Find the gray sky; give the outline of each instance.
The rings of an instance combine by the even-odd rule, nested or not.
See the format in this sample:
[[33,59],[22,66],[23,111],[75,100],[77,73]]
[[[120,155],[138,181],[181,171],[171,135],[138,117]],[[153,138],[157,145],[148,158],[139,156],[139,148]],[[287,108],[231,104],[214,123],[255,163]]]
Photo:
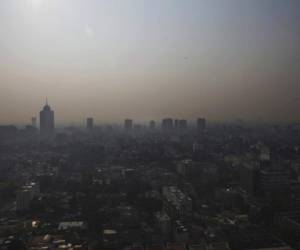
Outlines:
[[159,119],[165,116],[192,119],[204,116],[211,120],[236,119],[236,118],[272,120],[299,120],[300,92],[300,1],[294,0],[152,0],[0,0],[0,123],[25,123],[41,109],[47,95],[50,104],[56,113],[56,122],[61,123],[81,122],[88,116],[93,116],[97,122],[109,122],[122,121],[126,116],[137,120]]

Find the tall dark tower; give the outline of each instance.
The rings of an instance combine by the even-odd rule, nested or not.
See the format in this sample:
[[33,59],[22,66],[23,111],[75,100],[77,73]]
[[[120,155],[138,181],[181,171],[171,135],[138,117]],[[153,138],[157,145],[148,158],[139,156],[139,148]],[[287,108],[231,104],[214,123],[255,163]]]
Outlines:
[[131,131],[133,127],[133,121],[130,119],[125,119],[124,124],[124,129],[128,131]]
[[47,99],[42,111],[40,111],[40,132],[42,136],[46,136],[46,137],[50,136],[54,134],[54,110],[53,112],[48,104]]
[[87,118],[86,123],[86,127],[88,131],[92,131],[94,127],[94,121],[92,117],[88,117],[90,118]]
[[[162,120],[162,125],[161,123],[162,129],[163,130],[168,131],[172,130],[174,126],[173,123],[173,119],[171,118],[166,118]],[[178,124],[178,121],[177,122]]]
[[36,117],[32,117],[31,120],[31,126],[35,128],[37,128],[37,118]]

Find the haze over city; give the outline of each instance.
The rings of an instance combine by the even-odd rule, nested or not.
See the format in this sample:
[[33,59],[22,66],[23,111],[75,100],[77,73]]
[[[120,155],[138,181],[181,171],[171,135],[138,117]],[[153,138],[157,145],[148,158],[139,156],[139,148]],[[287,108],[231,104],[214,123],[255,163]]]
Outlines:
[[119,122],[128,117],[141,121],[158,120],[164,117],[178,117],[188,119],[195,119],[202,116],[210,120],[230,120],[239,118],[248,120],[277,121],[298,121],[300,101],[299,97],[300,89],[299,81],[300,77],[300,2],[289,0],[253,0],[249,1],[231,0],[182,1],[176,0],[129,1],[65,0],[0,0],[0,124],[27,124],[31,116],[37,116],[48,97],[51,107],[55,110],[57,123],[81,123],[89,116],[100,122]]
[[243,250],[300,250],[300,30],[300,0],[40,0],[0,0],[0,250]]

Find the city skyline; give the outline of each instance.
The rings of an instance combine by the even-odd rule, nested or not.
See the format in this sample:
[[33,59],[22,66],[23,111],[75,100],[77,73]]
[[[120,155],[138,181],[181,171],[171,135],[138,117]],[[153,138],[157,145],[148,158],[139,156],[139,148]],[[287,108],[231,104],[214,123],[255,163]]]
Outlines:
[[2,32],[0,42],[0,124],[26,124],[29,117],[38,113],[40,105],[47,95],[57,113],[56,116],[60,124],[81,123],[91,115],[96,121],[111,122],[122,122],[125,116],[142,121],[167,117],[181,117],[185,119],[194,119],[200,115],[212,121],[243,119],[257,121],[299,121],[300,91],[299,59],[300,55],[300,2],[290,0],[284,1],[274,0],[241,2],[236,0],[166,1],[122,1],[44,0],[3,0],[0,4],[0,28]]
[[[38,129],[41,127],[41,115],[45,110],[52,112],[51,114],[52,118],[50,119],[53,124],[49,127],[53,127],[53,132],[57,128],[64,126],[72,126],[85,127],[90,130],[93,126],[110,125],[114,125],[122,127],[124,123],[130,122],[131,129],[133,129],[134,125],[140,125],[147,126],[151,127],[150,123],[154,122],[156,124],[160,125],[159,128],[164,127],[165,120],[169,120],[172,124],[171,126],[179,127],[181,126],[180,122],[187,123],[187,124],[182,126],[195,127],[205,127],[205,123],[207,122],[207,118],[201,115],[195,116],[188,118],[185,116],[171,116],[151,117],[147,119],[139,119],[135,117],[126,117],[124,116],[116,120],[108,120],[98,119],[93,116],[85,116],[81,117],[79,121],[71,121],[63,122],[63,119],[57,119],[56,110],[52,108],[53,106],[48,103],[48,97],[45,102],[42,106],[42,110],[38,111],[37,114],[34,114],[26,120],[18,123],[0,123],[0,125],[6,125],[27,126],[37,127],[37,123],[39,123]],[[219,120],[209,120],[209,123],[242,123],[263,124],[282,123],[280,124],[289,123],[298,123],[298,120],[286,121],[275,120],[273,121],[269,121],[261,119],[253,120],[249,119],[235,118],[237,119]],[[125,125],[125,129],[129,129]],[[55,113],[55,120],[54,117],[54,111]]]
[[0,0],[0,250],[35,250],[39,249],[94,250],[300,250],[300,0],[34,0]]

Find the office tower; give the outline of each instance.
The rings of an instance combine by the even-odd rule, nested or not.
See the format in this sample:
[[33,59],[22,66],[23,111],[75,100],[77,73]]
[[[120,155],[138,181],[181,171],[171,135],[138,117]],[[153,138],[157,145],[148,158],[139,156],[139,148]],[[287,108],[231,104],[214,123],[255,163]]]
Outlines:
[[205,130],[206,125],[206,121],[205,118],[198,118],[197,121],[197,128],[200,132],[201,131]]
[[35,128],[37,127],[37,121],[36,117],[32,117],[31,120],[31,126]]
[[46,103],[41,112],[40,110],[40,132],[42,136],[50,136],[54,134],[54,112],[50,107],[48,104],[47,100]]
[[173,128],[173,119],[169,118],[166,118],[162,120],[162,129],[165,130],[172,130]]
[[179,120],[178,123],[178,128],[183,130],[187,129],[187,120]]
[[156,128],[156,124],[155,121],[151,120],[153,121],[150,121],[149,126],[150,129],[152,130]]
[[133,126],[133,121],[130,119],[125,119],[124,124],[124,129],[128,131],[131,130],[132,130]]
[[87,117],[86,124],[86,128],[88,131],[92,131],[94,127],[94,122],[93,118],[89,117],[88,119]]

